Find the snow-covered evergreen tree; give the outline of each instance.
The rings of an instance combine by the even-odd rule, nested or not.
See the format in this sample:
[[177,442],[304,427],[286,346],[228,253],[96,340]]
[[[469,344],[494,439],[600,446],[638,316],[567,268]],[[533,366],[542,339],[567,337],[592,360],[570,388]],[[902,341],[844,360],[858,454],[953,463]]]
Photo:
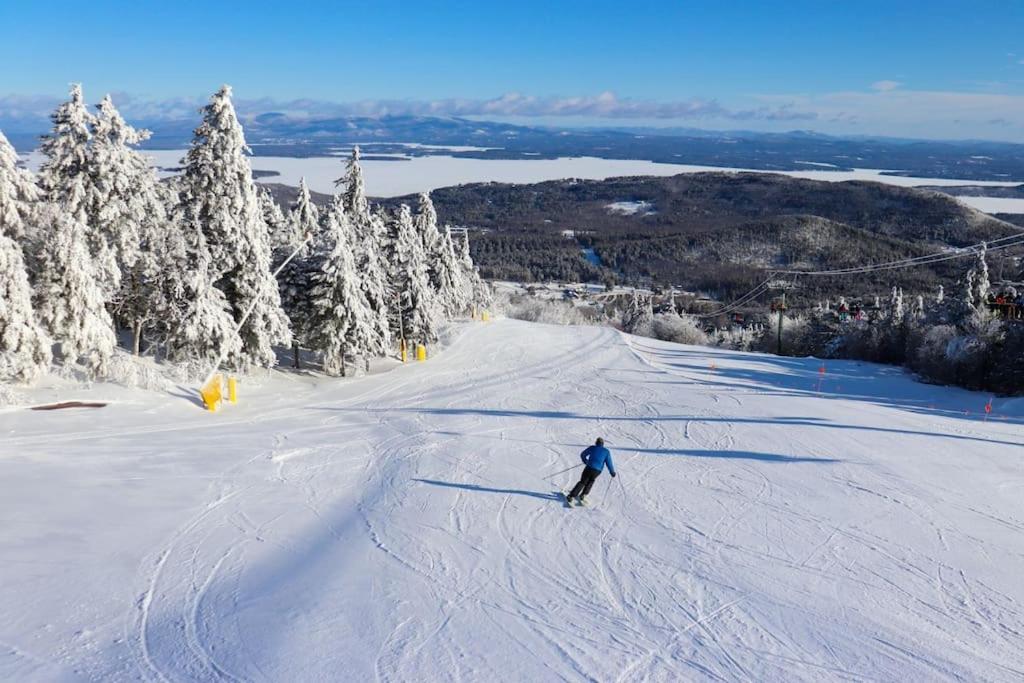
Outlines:
[[291,225],[281,208],[274,199],[270,190],[262,186],[258,191],[261,212],[269,233],[272,248],[274,253],[275,265],[279,264],[297,245],[287,248],[291,241]]
[[459,315],[465,311],[469,303],[466,297],[464,278],[464,272],[460,265],[459,256],[456,251],[449,226],[445,226],[435,256],[434,272],[437,279],[437,287],[441,297],[442,305],[449,316]]
[[168,196],[144,155],[132,148],[149,137],[148,131],[134,129],[126,123],[107,96],[102,100],[92,121],[87,208],[95,239],[103,242],[103,249],[112,249],[116,256],[121,289],[113,296],[113,311],[132,328],[135,349],[138,354],[143,328],[152,318],[160,270],[160,250],[169,229],[166,206]]
[[643,336],[650,336],[654,319],[652,297],[640,294],[635,290],[622,318],[622,328],[626,332]]
[[254,365],[270,367],[276,363],[273,344],[286,344],[291,341],[287,318],[282,310],[277,284],[271,277],[271,253],[270,240],[250,166],[243,132],[232,105],[230,86],[223,86],[202,110],[203,122],[196,130],[194,141],[185,159],[183,200],[184,226],[198,226],[203,232],[211,259],[209,265],[214,283],[224,294],[236,323],[241,323],[242,350],[227,359],[231,365],[244,370]]
[[[159,183],[153,170],[147,166],[138,168],[131,185],[131,197],[127,203],[139,218],[137,222],[139,233],[138,249],[134,263],[124,265],[122,288],[117,303],[116,312],[131,328],[133,339],[133,350],[136,355],[140,354],[143,334],[166,331],[169,319],[162,314],[171,306],[167,298],[179,274],[171,269],[189,268],[187,263],[179,264],[175,262],[170,251],[175,242],[182,240],[181,227],[167,207],[174,206],[177,196],[171,183]],[[141,156],[136,160],[145,164]]]
[[[90,118],[91,140],[89,147],[85,202],[93,255],[97,255],[99,265],[107,269],[105,283],[109,299],[115,298],[125,273],[133,268],[139,256],[142,225],[151,220],[151,213],[158,204],[155,198],[155,177],[145,158],[130,147],[150,137],[148,131],[134,129],[125,122],[107,95],[97,107],[97,114]],[[101,255],[114,254],[114,264],[110,264]]]
[[41,324],[59,345],[65,363],[72,364],[80,361],[92,376],[104,376],[116,343],[112,321],[104,303],[103,295],[93,261],[88,253],[84,225],[59,205],[42,213],[42,251],[39,257],[39,271],[36,282],[35,302]]
[[890,302],[891,318],[893,323],[898,325],[903,322],[905,313],[903,292],[902,288],[894,286],[891,293]]
[[318,256],[314,251],[315,246],[322,253],[325,248],[322,244],[319,212],[312,200],[303,177],[296,199],[291,206],[288,218],[287,238],[280,258],[286,259],[299,248],[299,252],[282,269],[278,278],[278,282],[282,304],[291,324],[295,367],[299,367],[299,352],[311,306],[310,289],[312,277],[318,266]]
[[980,310],[986,310],[986,306],[991,288],[989,268],[987,262],[987,245],[984,242],[978,252],[975,270],[975,292],[974,297]]
[[355,223],[370,217],[370,206],[365,190],[365,184],[360,163],[360,151],[358,146],[354,146],[344,176],[335,181],[335,185],[343,189],[344,207],[351,220]]
[[1,131],[0,132],[0,235],[6,235],[22,245],[33,243],[35,235],[33,230],[35,203],[39,200],[40,194],[32,174],[28,171],[18,167],[18,155]]
[[443,313],[450,317],[460,312],[463,307],[464,294],[461,290],[460,269],[448,229],[443,234],[438,230],[436,210],[428,193],[422,193],[419,197],[419,211],[416,217],[416,229],[422,240],[424,251],[427,255],[429,279],[436,295],[437,302]]
[[402,204],[392,226],[393,238],[390,251],[391,282],[394,288],[395,304],[392,331],[410,343],[427,343],[435,340],[440,316],[434,292],[429,280],[427,260],[420,237],[417,232],[411,211],[408,206]]
[[288,227],[287,231],[288,245],[293,250],[299,247],[308,236],[314,236],[319,230],[319,223],[320,219],[319,212],[312,199],[304,177],[301,177],[297,197],[291,206],[288,218]]
[[355,263],[360,276],[359,285],[368,304],[373,312],[373,320],[376,330],[373,355],[385,355],[392,346],[390,321],[392,293],[388,275],[390,247],[387,220],[383,213],[372,211],[365,193],[365,185],[359,159],[359,148],[355,147],[349,160],[345,175],[336,181],[339,188],[332,210],[346,214],[352,228]]
[[81,224],[89,253],[95,262],[93,268],[105,300],[111,299],[120,286],[120,271],[118,267],[116,249],[107,242],[103,233],[93,225],[90,207],[91,128],[95,119],[87,110],[80,85],[73,84],[67,101],[61,104],[50,117],[53,125],[51,132],[43,138],[40,149],[45,158],[40,170],[39,179],[46,201]]
[[438,228],[436,211],[429,193],[420,193],[418,197],[418,212],[415,218],[416,229],[421,238],[424,251],[429,255],[433,254],[441,238]]
[[37,320],[31,301],[32,293],[20,246],[0,230],[0,381],[31,383],[47,370],[51,361],[51,350],[52,342]]
[[183,202],[171,215],[166,235],[160,249],[161,258],[157,262],[162,274],[155,310],[164,327],[163,335],[168,357],[177,362],[200,362],[205,367],[222,357],[233,357],[240,353],[242,344],[229,304],[223,292],[213,285],[211,258],[201,226],[190,221]]
[[469,238],[468,233],[464,237],[459,252],[460,277],[463,289],[462,299],[467,307],[482,308],[489,305],[490,295],[489,287],[482,280],[470,254]]
[[357,271],[352,245],[353,233],[343,210],[330,210],[325,215],[325,241],[330,244],[330,250],[318,271],[312,275],[311,308],[306,324],[310,344],[322,353],[325,373],[345,376],[346,356],[363,357],[374,354],[378,343],[374,315],[358,285],[361,275]]

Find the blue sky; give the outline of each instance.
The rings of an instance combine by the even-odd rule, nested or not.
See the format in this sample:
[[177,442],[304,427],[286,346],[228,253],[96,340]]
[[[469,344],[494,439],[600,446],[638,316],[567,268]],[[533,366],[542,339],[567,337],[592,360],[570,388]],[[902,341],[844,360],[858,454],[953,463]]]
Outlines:
[[64,94],[70,81],[82,82],[90,100],[112,91],[128,110],[147,115],[188,109],[222,83],[230,83],[243,106],[314,114],[403,111],[465,114],[528,123],[688,126],[771,130],[812,129],[824,132],[1024,140],[1024,2],[982,2],[599,2],[434,3],[426,2],[100,2],[7,2],[0,4],[0,65],[0,127]]

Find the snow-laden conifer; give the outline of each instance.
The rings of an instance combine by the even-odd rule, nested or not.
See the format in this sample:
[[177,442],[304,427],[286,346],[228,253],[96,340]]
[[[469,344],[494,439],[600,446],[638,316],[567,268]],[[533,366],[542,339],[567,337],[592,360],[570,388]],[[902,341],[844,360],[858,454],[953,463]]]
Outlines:
[[223,292],[213,285],[211,259],[201,227],[182,210],[183,204],[170,215],[169,229],[161,246],[162,257],[158,266],[162,275],[156,308],[163,327],[163,335],[168,357],[176,362],[196,362],[202,365],[203,373],[210,364],[223,357],[237,357],[242,347],[230,306]]
[[107,95],[97,107],[97,114],[93,117],[87,204],[90,222],[96,240],[102,240],[116,255],[121,288],[114,297],[114,312],[130,324],[134,335],[134,348],[138,350],[143,326],[150,317],[154,281],[159,275],[155,261],[160,258],[159,249],[169,228],[164,194],[154,171],[143,154],[132,148],[149,137],[149,131],[134,129],[126,123]]
[[52,131],[43,138],[40,149],[45,158],[40,170],[39,181],[45,200],[82,225],[89,253],[95,262],[93,267],[105,300],[111,299],[120,286],[120,271],[118,267],[116,251],[91,222],[90,207],[90,131],[94,118],[87,110],[80,85],[73,84],[67,101],[61,104],[51,115]]
[[39,270],[36,281],[35,302],[41,324],[58,344],[65,363],[70,364],[80,362],[92,376],[101,376],[105,374],[116,343],[112,321],[106,307],[94,263],[87,248],[84,225],[59,205],[42,212],[42,248],[39,258]]
[[33,229],[35,204],[39,199],[40,193],[30,172],[18,166],[18,155],[1,131],[0,132],[0,234],[4,234],[22,245],[34,243]]
[[441,303],[447,315],[451,317],[463,313],[468,305],[465,287],[463,270],[460,265],[451,234],[450,226],[445,226],[435,252],[433,272]]
[[197,225],[203,232],[210,255],[210,267],[214,283],[224,294],[236,323],[241,323],[242,351],[228,358],[231,366],[244,370],[252,366],[272,367],[276,362],[273,345],[289,343],[291,339],[287,319],[281,307],[277,284],[271,277],[271,248],[267,225],[264,221],[256,186],[253,180],[243,132],[232,105],[230,86],[223,86],[202,110],[203,122],[196,130],[193,143],[185,159],[182,194],[186,224]]
[[336,181],[339,191],[331,210],[345,214],[352,229],[354,258],[360,277],[359,286],[373,314],[373,320],[376,330],[373,355],[385,355],[391,347],[391,330],[389,323],[392,294],[389,279],[389,230],[386,217],[379,211],[373,212],[365,192],[365,185],[360,164],[359,147],[354,147],[344,175]]
[[270,190],[262,186],[258,191],[261,212],[269,233],[276,266],[298,245],[293,245],[290,250],[288,246],[292,243],[291,236],[291,225],[280,206],[274,199]]
[[0,381],[26,383],[32,383],[47,370],[51,361],[51,350],[52,342],[37,320],[31,300],[32,293],[20,246],[0,230]]
[[425,343],[435,341],[440,314],[434,293],[429,280],[427,259],[409,206],[402,204],[392,226],[393,239],[390,248],[391,282],[394,288],[395,305],[392,330],[410,343]]
[[353,224],[370,217],[370,207],[365,188],[365,184],[360,163],[360,151],[358,146],[354,146],[344,175],[335,181],[335,185],[342,189],[345,209]]
[[375,354],[378,342],[376,326],[373,320],[373,314],[359,286],[360,275],[357,271],[352,242],[353,234],[345,213],[341,210],[330,210],[325,214],[324,239],[330,249],[320,267],[312,276],[311,307],[306,324],[309,343],[321,352],[325,373],[344,376],[347,356],[357,358]]
[[462,307],[463,294],[460,289],[459,267],[449,233],[442,234],[438,228],[436,210],[428,192],[419,195],[419,209],[415,220],[417,231],[420,236],[427,259],[429,279],[436,295],[437,304],[445,315],[453,316],[460,312]]
[[287,221],[287,238],[279,258],[286,259],[298,249],[298,253],[285,264],[278,277],[278,282],[282,305],[291,323],[293,348],[295,367],[299,367],[299,353],[311,307],[310,290],[312,276],[324,251],[320,216],[317,208],[311,199],[304,177],[300,182],[299,192],[291,206]]

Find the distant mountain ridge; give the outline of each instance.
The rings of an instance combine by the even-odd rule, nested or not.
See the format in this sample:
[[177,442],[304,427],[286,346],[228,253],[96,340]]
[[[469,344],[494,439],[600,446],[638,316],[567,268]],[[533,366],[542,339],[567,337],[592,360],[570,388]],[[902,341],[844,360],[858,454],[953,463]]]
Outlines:
[[[835,137],[808,131],[762,133],[747,131],[714,132],[689,129],[539,127],[453,117],[403,116],[362,117],[358,116],[322,117],[295,116],[284,112],[266,112],[242,117],[248,141],[257,156],[319,157],[356,144],[367,146],[369,152],[421,155],[450,154],[457,157],[491,159],[543,159],[586,156],[774,171],[803,170],[815,167],[849,170],[855,168],[893,169],[896,174],[981,181],[1024,181],[1024,145],[993,142],[947,142],[871,137]],[[144,146],[150,149],[179,149],[189,145],[198,116],[194,119],[138,121],[132,123],[152,130],[153,136]],[[20,132],[7,135],[22,153],[38,146],[38,135]],[[427,147],[404,147],[403,142]],[[432,150],[429,146],[457,148]]]

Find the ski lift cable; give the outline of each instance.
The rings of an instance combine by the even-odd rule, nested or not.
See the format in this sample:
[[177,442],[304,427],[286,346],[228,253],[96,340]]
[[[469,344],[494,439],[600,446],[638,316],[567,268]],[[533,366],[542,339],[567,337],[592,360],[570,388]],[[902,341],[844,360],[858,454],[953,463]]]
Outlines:
[[839,269],[816,271],[776,270],[771,272],[777,275],[833,276],[837,275],[858,274],[913,267],[946,261],[974,255],[983,248],[989,251],[995,251],[1019,245],[1024,243],[1024,233],[1000,238],[989,242],[982,242],[962,249],[954,253],[935,253],[927,255],[876,264]]
[[734,301],[711,312],[690,315],[695,318],[711,318],[733,312],[770,289],[769,284],[779,275],[791,275],[791,286],[795,286],[801,276],[832,276],[867,273],[921,266],[975,255],[983,247],[988,251],[996,251],[1024,244],[1024,232],[986,242],[982,242],[965,248],[953,254],[939,253],[853,268],[824,271],[772,270],[770,277]]

